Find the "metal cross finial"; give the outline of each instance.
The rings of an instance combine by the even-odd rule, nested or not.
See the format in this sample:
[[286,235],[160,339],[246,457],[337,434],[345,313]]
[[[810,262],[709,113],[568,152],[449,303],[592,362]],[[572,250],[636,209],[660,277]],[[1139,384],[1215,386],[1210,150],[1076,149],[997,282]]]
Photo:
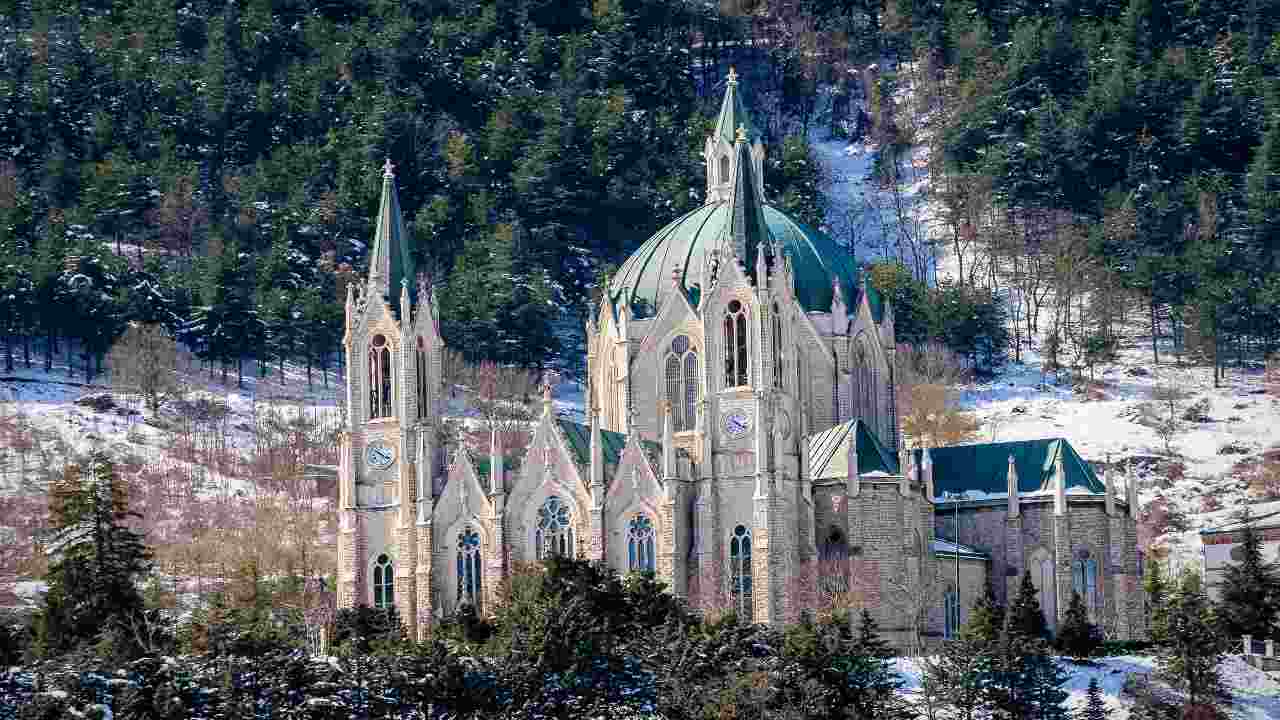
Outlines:
[[736,140],[739,142],[746,142],[746,133],[744,125],[740,124],[739,125],[736,132]]
[[388,157],[385,161],[383,168],[384,173],[383,177],[386,179],[390,179],[394,178],[394,166]]
[[728,79],[728,84],[736,84],[738,80],[738,76],[734,67],[731,66],[729,70]]

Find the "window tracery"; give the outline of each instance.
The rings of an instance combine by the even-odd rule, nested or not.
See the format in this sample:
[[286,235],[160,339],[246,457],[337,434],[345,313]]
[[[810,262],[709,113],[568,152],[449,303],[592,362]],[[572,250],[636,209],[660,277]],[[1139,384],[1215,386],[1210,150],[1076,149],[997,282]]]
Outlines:
[[628,570],[633,571],[655,571],[655,540],[656,534],[651,519],[644,514],[638,513],[631,518],[628,524],[627,534],[628,552]]
[[752,595],[753,591],[752,584],[753,578],[751,536],[750,531],[743,525],[737,525],[733,531],[730,542],[730,587],[733,606],[743,620],[750,622],[754,619]]
[[783,340],[782,322],[778,304],[774,303],[772,309],[772,342],[773,386],[778,389],[782,389],[784,380],[782,347]]
[[544,560],[553,555],[564,557],[572,557],[574,548],[574,531],[572,525],[572,514],[569,507],[560,497],[554,495],[547,498],[538,511],[537,527],[535,531],[535,551],[537,560]]
[[457,602],[471,604],[479,611],[481,607],[482,570],[480,537],[472,527],[467,526],[458,534],[457,563],[457,573],[458,579]]
[[428,375],[427,354],[423,337],[418,337],[416,352],[416,371],[417,419],[424,419],[428,417],[429,409],[429,389],[427,379]]
[[391,356],[385,335],[377,334],[371,341],[369,353],[369,395],[370,419],[390,417],[392,413],[392,375]]
[[394,604],[394,569],[390,558],[385,554],[380,554],[375,562],[373,570],[373,580],[374,606],[381,609],[390,609]]
[[697,370],[697,351],[693,349],[687,336],[681,335],[673,339],[666,359],[665,368],[666,393],[667,399],[672,405],[673,428],[675,432],[693,430],[695,425],[696,401],[698,391]]
[[748,384],[749,370],[748,339],[747,332],[746,309],[740,301],[734,299],[728,305],[724,319],[725,387],[744,386]]

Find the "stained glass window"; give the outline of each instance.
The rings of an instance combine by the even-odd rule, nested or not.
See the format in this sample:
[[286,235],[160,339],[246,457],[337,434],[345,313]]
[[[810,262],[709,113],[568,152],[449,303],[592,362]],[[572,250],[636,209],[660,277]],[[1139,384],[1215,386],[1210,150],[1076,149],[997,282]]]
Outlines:
[[683,334],[673,339],[665,365],[666,397],[672,406],[673,430],[678,432],[693,430],[695,425],[697,389],[697,352],[692,348],[688,337]]
[[750,532],[744,525],[737,525],[733,532],[730,543],[730,571],[731,591],[734,607],[743,621],[752,622],[754,618],[752,596],[752,573],[751,540]]
[[374,606],[386,610],[394,605],[394,570],[392,562],[386,554],[380,554],[376,560],[373,571],[373,580]]
[[571,558],[574,554],[574,533],[572,525],[572,516],[569,506],[556,495],[547,498],[538,511],[538,519],[535,534],[535,550],[537,559],[542,560],[554,555]]
[[628,542],[628,569],[632,571],[655,571],[655,532],[651,519],[642,514],[637,514],[629,521],[627,534]]
[[746,309],[741,302],[734,300],[729,303],[724,319],[725,351],[725,387],[747,386],[749,375],[746,318]]
[[468,525],[458,536],[457,561],[457,571],[458,579],[457,596],[458,602],[472,604],[479,612],[482,596],[481,589],[482,569],[479,534]]

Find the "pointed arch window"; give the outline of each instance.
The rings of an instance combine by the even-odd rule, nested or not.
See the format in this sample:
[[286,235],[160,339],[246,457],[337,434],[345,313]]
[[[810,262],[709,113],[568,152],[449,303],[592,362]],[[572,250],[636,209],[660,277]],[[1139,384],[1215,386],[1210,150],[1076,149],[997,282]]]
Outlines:
[[537,560],[544,560],[553,555],[564,557],[572,557],[574,548],[574,531],[572,525],[572,514],[568,505],[558,496],[549,496],[538,511],[537,527],[535,531],[535,551]]
[[778,389],[782,389],[784,376],[783,367],[783,359],[781,350],[783,345],[783,338],[782,323],[778,304],[774,303],[772,307],[772,344],[773,386]]
[[725,155],[721,155],[719,161],[719,181],[723,183],[730,181],[730,160],[727,154]]
[[750,622],[754,620],[753,592],[752,583],[753,579],[751,533],[744,525],[739,525],[734,528],[730,541],[730,590],[734,608],[743,620]]
[[692,348],[688,336],[680,335],[673,339],[665,362],[665,373],[667,400],[672,403],[673,429],[675,432],[694,430],[698,387],[697,378],[697,352]]
[[655,538],[656,534],[651,519],[646,515],[638,513],[629,520],[627,531],[628,555],[628,570],[655,572]]
[[1041,552],[1039,561],[1033,560],[1032,566],[1033,578],[1039,591],[1037,598],[1049,628],[1053,629],[1056,625],[1056,576],[1053,559],[1046,553]]
[[390,609],[394,604],[394,570],[393,565],[387,554],[380,554],[375,562],[373,570],[373,582],[374,606],[381,609]]
[[481,608],[482,586],[481,544],[479,535],[471,526],[467,526],[458,534],[457,561],[457,575],[458,579],[457,600],[459,604],[466,603],[472,605],[479,612]]
[[824,601],[837,601],[842,594],[849,592],[848,560],[849,556],[848,544],[841,529],[832,525],[829,530],[826,538],[819,549],[818,569],[819,595]]
[[390,417],[392,413],[392,365],[389,347],[385,335],[378,334],[372,340],[369,352],[369,395],[370,419]]
[[1096,618],[1099,604],[1097,585],[1097,561],[1089,556],[1088,551],[1082,551],[1081,556],[1073,561],[1073,589],[1084,602],[1091,618]]
[[730,388],[748,385],[749,364],[746,309],[740,301],[734,299],[728,305],[724,320],[725,386]]
[[429,407],[428,358],[423,337],[417,337],[416,358],[416,379],[417,413],[417,419],[424,419],[428,417]]

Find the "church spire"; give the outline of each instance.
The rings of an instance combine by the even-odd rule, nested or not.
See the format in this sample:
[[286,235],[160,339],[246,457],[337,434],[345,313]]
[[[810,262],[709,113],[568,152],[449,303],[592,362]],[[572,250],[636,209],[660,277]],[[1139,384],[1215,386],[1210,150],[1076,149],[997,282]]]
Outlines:
[[738,88],[738,76],[735,70],[731,67],[727,78],[726,89],[716,124],[715,134],[731,146],[736,143],[739,129],[746,134],[748,144],[759,137],[753,126]]
[[755,178],[756,169],[752,161],[751,152],[746,139],[746,129],[739,125],[734,150],[736,155],[729,199],[729,224],[726,230],[728,236],[726,240],[745,269],[761,264],[763,255],[772,239],[765,220],[763,211],[764,201]]
[[406,285],[412,290],[416,286],[408,280],[414,277],[414,265],[402,219],[395,182],[394,167],[388,157],[383,167],[383,184],[377,223],[370,258],[369,282],[370,290],[390,302],[393,295]]

